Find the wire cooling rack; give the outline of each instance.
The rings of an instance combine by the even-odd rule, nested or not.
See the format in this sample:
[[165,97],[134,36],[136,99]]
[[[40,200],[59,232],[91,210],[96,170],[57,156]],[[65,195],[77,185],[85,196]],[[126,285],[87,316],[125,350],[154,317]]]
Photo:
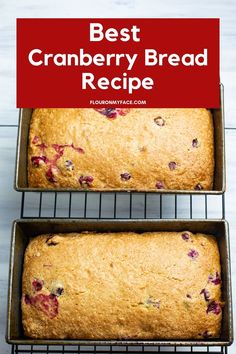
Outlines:
[[192,219],[197,218],[216,218],[220,219],[225,217],[225,199],[224,195],[202,195],[170,194],[123,192],[110,193],[94,192],[43,192],[33,193],[23,192],[21,206],[21,218],[91,218],[126,219],[139,218],[143,219],[154,218],[160,219],[169,218],[175,219],[180,218]]
[[[175,219],[180,218],[191,219],[198,218],[203,219],[212,218],[225,219],[225,197],[217,195],[196,195],[145,193],[123,193],[119,192],[115,193],[79,192],[43,192],[33,193],[23,192],[21,206],[21,218],[74,218],[123,219],[127,219],[138,218],[143,219],[154,218],[158,219],[171,218]],[[153,346],[76,346],[64,345],[60,346],[18,345],[12,345],[12,354],[22,353],[52,354],[95,354],[121,354],[123,353],[128,354],[143,353],[147,354],[160,353],[166,354],[177,353],[189,353],[200,354],[204,353],[219,354],[227,354],[227,347],[210,347],[203,346],[193,347],[173,346],[169,347]]]
[[12,346],[12,354],[24,354],[28,353],[47,354],[95,354],[138,354],[136,353],[145,354],[151,354],[155,353],[164,354],[171,354],[176,353],[178,354],[185,353],[204,354],[202,353],[219,354],[227,354],[227,347],[175,347],[177,346],[169,347],[163,347],[157,346],[149,347],[141,346],[137,347],[123,346],[116,347],[112,346],[104,347],[94,346],[90,347],[78,346],[37,346],[33,345],[29,346],[19,346]]

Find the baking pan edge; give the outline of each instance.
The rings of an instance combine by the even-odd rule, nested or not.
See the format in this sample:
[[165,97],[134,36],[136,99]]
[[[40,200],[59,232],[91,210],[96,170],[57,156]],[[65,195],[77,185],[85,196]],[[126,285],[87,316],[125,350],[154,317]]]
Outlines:
[[[180,194],[207,195],[205,194],[214,195],[220,195],[224,193],[226,189],[225,164],[225,143],[224,120],[224,89],[223,84],[220,84],[221,114],[221,126],[222,130],[221,135],[221,140],[220,144],[222,151],[220,155],[222,160],[216,163],[222,165],[221,176],[221,181],[222,187],[218,190],[202,190],[198,191],[192,190],[159,190],[155,189],[149,190],[134,190],[112,189],[100,190],[102,189],[88,189],[80,190],[82,189],[62,188],[36,188],[21,186],[19,180],[19,176],[23,169],[25,174],[26,174],[25,178],[27,181],[27,165],[22,167],[20,165],[20,158],[22,154],[22,144],[23,120],[22,118],[24,113],[25,108],[21,108],[19,112],[19,127],[18,132],[16,160],[15,175],[14,188],[16,191],[27,192],[77,192],[75,193],[84,192],[95,193],[99,192],[106,193],[113,193],[117,192],[124,193],[146,193],[169,194]],[[28,145],[28,140],[23,143]],[[214,184],[215,180],[216,173],[214,173]],[[215,160],[217,154],[215,149]],[[23,147],[27,150],[26,146]]]
[[[138,345],[155,346],[153,345],[168,346],[230,346],[233,342],[233,326],[232,303],[231,275],[230,266],[230,255],[229,234],[228,223],[226,220],[214,219],[193,219],[162,219],[160,220],[152,219],[145,220],[135,219],[128,220],[120,219],[115,220],[107,219],[50,219],[18,219],[13,222],[12,233],[12,238],[10,264],[10,271],[8,297],[7,327],[6,338],[8,344],[32,344],[47,345],[51,344],[60,345]],[[227,340],[218,339],[206,340],[136,340],[58,340],[42,339],[12,338],[10,329],[11,325],[12,299],[13,274],[14,266],[14,252],[16,229],[16,225],[20,223],[28,224],[26,223],[57,224],[89,224],[97,224],[95,225],[106,223],[111,224],[124,224],[132,223],[134,226],[140,224],[144,223],[146,228],[151,224],[169,224],[167,223],[175,224],[179,223],[184,225],[184,223],[196,225],[200,222],[205,224],[216,223],[220,223],[224,225],[224,234],[226,245],[226,258],[225,260],[227,272],[227,289],[225,289],[227,298],[228,310],[227,314],[228,332],[228,336]]]

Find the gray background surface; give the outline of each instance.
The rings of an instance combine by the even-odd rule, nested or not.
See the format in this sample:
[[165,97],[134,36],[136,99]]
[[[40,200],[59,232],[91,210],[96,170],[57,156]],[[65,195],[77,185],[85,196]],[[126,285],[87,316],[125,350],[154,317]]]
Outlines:
[[[158,0],[69,0],[65,1],[59,0],[47,0],[33,1],[25,0],[19,1],[0,0],[0,160],[0,300],[0,353],[6,354],[11,352],[11,347],[5,344],[6,307],[11,221],[20,216],[21,194],[13,191],[13,180],[15,164],[15,154],[18,117],[15,100],[15,18],[20,17],[136,17],[219,17],[221,21],[221,80],[225,88],[226,145],[227,171],[226,218],[230,223],[232,268],[233,280],[233,293],[235,293],[236,249],[235,233],[236,229],[235,207],[236,197],[236,100],[235,96],[236,86],[236,1],[231,0],[227,1],[217,0],[199,1],[187,0],[176,1],[166,0],[162,2]],[[221,197],[208,197],[208,217],[222,217]],[[203,197],[193,197],[193,217],[205,218],[205,201]],[[38,210],[38,199],[31,195],[26,198],[26,216],[37,216]],[[189,196],[185,197],[178,197],[178,217],[189,217]],[[150,196],[148,203],[148,217],[159,217],[159,201],[158,196]],[[163,200],[163,217],[174,217],[174,197],[166,196]],[[117,206],[118,214],[121,218],[129,215],[129,201],[124,194],[119,200]],[[143,195],[134,197],[132,217],[143,217]],[[58,197],[57,216],[67,216],[68,210],[68,196]],[[53,215],[53,196],[43,197],[43,207],[42,216]],[[112,212],[113,197],[108,195],[103,200],[103,217],[110,217]],[[98,216],[98,195],[94,199],[88,198],[88,216]],[[83,200],[78,200],[74,197],[72,210],[75,216],[81,215],[83,207]],[[236,344],[229,348],[229,353],[236,353]]]

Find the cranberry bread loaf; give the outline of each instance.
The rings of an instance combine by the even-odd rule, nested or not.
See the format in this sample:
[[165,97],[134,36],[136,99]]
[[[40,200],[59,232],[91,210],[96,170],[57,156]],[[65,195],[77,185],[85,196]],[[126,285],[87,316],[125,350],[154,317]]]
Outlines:
[[188,190],[211,190],[213,186],[214,160],[213,122],[210,111],[206,109],[112,109],[35,109],[32,116],[29,138],[28,181],[29,187],[52,188],[66,188],[81,189],[153,191],[165,189]]
[[97,234],[93,233],[42,235],[31,240],[25,253],[23,279],[22,313],[25,336],[36,338],[106,339],[197,339],[218,337],[220,333],[222,314],[220,267],[219,251],[214,237],[185,231],[181,233],[165,232],[152,232],[140,234],[128,232]]

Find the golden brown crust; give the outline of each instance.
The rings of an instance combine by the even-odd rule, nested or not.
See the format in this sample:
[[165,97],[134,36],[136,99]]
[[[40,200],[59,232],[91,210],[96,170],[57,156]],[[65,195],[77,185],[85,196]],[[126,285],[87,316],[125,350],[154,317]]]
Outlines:
[[[213,123],[210,111],[205,109],[130,109],[129,113],[123,116],[119,115],[116,119],[110,119],[93,109],[34,109],[30,129],[29,140],[28,183],[29,187],[52,188],[62,188],[110,190],[128,190],[147,191],[161,189],[193,190],[198,189],[211,190],[213,186],[214,160]],[[159,117],[161,121],[154,121]]]
[[211,338],[219,336],[221,324],[221,305],[220,257],[215,237],[199,234],[194,235],[189,232],[154,232],[141,234],[121,232],[120,233],[92,234],[71,234],[41,235],[31,240],[25,254],[23,280],[22,312],[25,335],[34,338],[112,339],[186,339]]

